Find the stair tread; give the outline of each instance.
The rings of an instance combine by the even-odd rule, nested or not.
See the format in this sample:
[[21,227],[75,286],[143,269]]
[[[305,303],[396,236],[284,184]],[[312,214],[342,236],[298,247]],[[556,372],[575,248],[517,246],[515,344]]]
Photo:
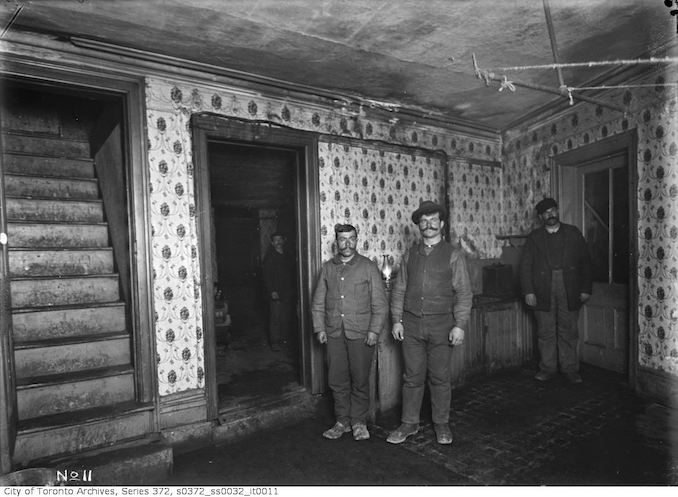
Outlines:
[[30,153],[17,150],[6,150],[2,152],[4,156],[5,155],[28,157],[55,159],[59,160],[62,159],[66,159],[70,161],[80,161],[86,163],[94,163],[94,159],[92,157],[72,156],[66,157],[58,155],[48,154],[41,154],[32,152]]
[[39,179],[43,179],[53,181],[76,181],[90,183],[98,183],[99,179],[91,177],[67,176],[45,176],[40,174],[36,174],[13,172],[9,172],[5,174],[5,178],[10,177],[28,178]]
[[78,221],[66,221],[52,220],[48,221],[32,220],[8,220],[8,225],[63,225],[92,226],[106,226],[109,224],[106,222]]
[[141,411],[148,411],[154,409],[154,402],[141,402],[131,401],[110,405],[97,407],[76,411],[72,411],[38,417],[25,420],[19,420],[17,428],[19,435],[37,431],[50,430],[59,427],[71,426],[104,420],[109,420],[114,417]]
[[9,248],[8,252],[72,252],[77,251],[81,252],[96,251],[100,252],[104,251],[108,252],[112,252],[113,248],[109,246],[92,247],[80,246],[38,247],[19,247],[15,246]]
[[82,343],[97,342],[115,339],[127,339],[131,338],[128,330],[121,330],[112,332],[93,334],[70,336],[47,339],[40,340],[26,341],[14,340],[14,350],[25,350],[38,348],[77,344]]
[[44,312],[53,311],[83,309],[105,307],[110,307],[123,306],[126,304],[122,301],[114,301],[110,302],[95,302],[79,304],[58,305],[48,306],[38,306],[13,309],[12,313],[15,314],[37,312]]
[[103,200],[99,198],[95,199],[77,199],[58,197],[27,196],[10,195],[6,195],[5,199],[20,200],[35,200],[55,202],[83,203],[103,204]]
[[72,142],[89,143],[89,141],[84,139],[72,138],[60,136],[56,135],[52,133],[40,132],[23,129],[11,128],[6,128],[2,130],[3,135],[21,136],[33,138],[47,138],[61,141]]
[[119,273],[107,273],[105,274],[94,274],[72,275],[43,276],[25,277],[12,277],[11,280],[14,281],[24,281],[39,280],[43,281],[50,280],[66,280],[81,279],[88,278],[86,279],[105,278],[117,278]]
[[134,371],[132,365],[123,365],[121,366],[114,366],[105,368],[93,369],[75,372],[63,373],[53,375],[30,377],[23,378],[16,381],[17,391],[46,386],[73,382],[90,380],[130,373]]

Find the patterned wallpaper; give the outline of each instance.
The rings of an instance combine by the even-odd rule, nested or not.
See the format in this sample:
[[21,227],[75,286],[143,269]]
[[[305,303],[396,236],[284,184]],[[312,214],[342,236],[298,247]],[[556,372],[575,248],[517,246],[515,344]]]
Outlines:
[[627,115],[595,105],[577,105],[558,116],[536,126],[511,130],[503,136],[505,153],[503,227],[503,233],[528,232],[536,223],[533,208],[535,201],[550,193],[550,156],[582,146],[630,129],[638,129],[638,256],[638,281],[639,365],[678,375],[678,160],[677,91],[675,87],[654,86],[668,81],[675,81],[675,76],[654,75],[645,81],[637,82],[653,85],[649,87],[620,90],[609,93],[602,98],[628,108]]
[[[432,198],[443,201],[446,181],[444,164],[434,151],[443,151],[449,156],[450,186],[460,177],[464,188],[453,196],[453,229],[487,254],[497,253],[497,246],[489,232],[494,222],[487,214],[480,213],[488,203],[484,198],[498,198],[500,194],[496,181],[497,169],[476,165],[473,161],[498,161],[501,153],[499,140],[473,137],[430,126],[401,124],[397,119],[370,118],[370,108],[324,108],[269,98],[240,89],[148,78],[146,82],[146,114],[148,130],[154,286],[159,391],[162,396],[204,386],[204,363],[199,264],[197,250],[190,116],[197,112],[208,112],[257,121],[264,121],[318,133],[321,138],[319,148],[321,197],[322,258],[331,257],[334,224],[340,221],[354,223],[360,228],[361,252],[371,258],[387,254],[397,259],[416,236],[409,216],[421,199]],[[346,144],[338,144],[322,136],[346,137]]]
[[445,185],[445,171],[442,159],[418,154],[406,154],[365,147],[357,147],[344,144],[321,142],[319,146],[320,182],[321,253],[323,261],[329,260],[335,252],[334,225],[338,223],[352,224],[357,227],[359,240],[358,251],[364,256],[382,263],[384,256],[388,256],[393,263],[398,264],[403,253],[417,238],[418,230],[411,220],[411,214],[423,200],[429,199],[444,203]]

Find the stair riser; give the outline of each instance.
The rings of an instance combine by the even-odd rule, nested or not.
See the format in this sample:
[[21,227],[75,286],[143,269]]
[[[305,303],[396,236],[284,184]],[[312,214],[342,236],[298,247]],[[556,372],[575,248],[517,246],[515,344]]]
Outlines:
[[81,225],[41,224],[25,224],[9,223],[8,232],[9,246],[18,248],[25,247],[39,248],[44,247],[86,247],[90,248],[101,247],[107,247],[109,241],[107,225]]
[[102,204],[98,202],[87,202],[69,201],[63,202],[52,200],[38,200],[7,198],[7,217],[9,221],[79,222],[96,223],[103,222],[104,217]]
[[25,155],[4,154],[4,163],[5,169],[8,174],[28,174],[37,176],[56,177],[89,178],[95,178],[95,170],[94,165],[91,159],[68,159],[62,158],[40,157]]
[[134,401],[134,379],[132,373],[121,375],[62,384],[28,388],[21,388],[17,390],[17,398],[18,416],[20,420],[24,420],[46,415],[54,414],[110,405],[121,402]]
[[126,330],[125,309],[124,303],[114,306],[107,306],[95,308],[80,308],[14,313],[12,320],[13,338],[16,343],[58,338],[78,337]]
[[29,136],[9,134],[4,134],[3,141],[5,151],[10,152],[18,152],[36,155],[43,155],[68,158],[90,158],[89,144],[84,141],[78,141],[58,138]]
[[58,455],[75,454],[86,450],[110,445],[118,441],[140,437],[153,431],[152,426],[152,412],[136,412],[113,418],[98,421],[72,427],[51,428],[47,431],[42,431],[27,433],[19,433],[17,437],[14,454],[15,465],[24,466],[32,461]]
[[39,178],[23,176],[6,175],[5,180],[6,192],[8,196],[27,197],[42,197],[58,199],[71,199],[94,200],[99,198],[98,185],[97,180],[79,180],[71,179]]
[[43,376],[117,366],[127,365],[131,363],[129,339],[126,335],[125,337],[108,340],[29,349],[21,349],[15,350],[15,363],[16,377],[20,379],[37,376]]
[[77,250],[59,251],[10,251],[9,259],[10,276],[15,277],[46,276],[108,274],[113,272],[113,255],[109,249],[81,251]]
[[100,302],[113,302],[119,300],[119,289],[117,276],[103,277],[57,279],[37,280],[17,280],[11,281],[11,296],[13,308],[82,304]]

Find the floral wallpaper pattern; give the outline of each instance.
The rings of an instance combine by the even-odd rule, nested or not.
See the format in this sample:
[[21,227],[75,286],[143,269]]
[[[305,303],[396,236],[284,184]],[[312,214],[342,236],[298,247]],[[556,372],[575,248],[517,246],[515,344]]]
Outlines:
[[423,200],[434,200],[444,203],[444,166],[440,158],[427,157],[420,154],[406,154],[344,144],[321,142],[319,146],[320,184],[321,254],[323,261],[329,260],[334,254],[334,225],[339,223],[355,225],[359,233],[358,251],[365,256],[381,263],[386,254],[397,265],[405,250],[414,243],[418,235],[418,230],[411,220],[411,214]]
[[530,231],[535,223],[533,208],[535,201],[550,193],[550,156],[586,145],[627,130],[636,129],[638,137],[638,218],[638,283],[639,365],[678,375],[678,155],[677,91],[675,87],[659,86],[667,80],[675,82],[675,73],[671,79],[660,74],[637,83],[651,86],[610,92],[602,98],[628,108],[627,115],[595,105],[577,105],[558,116],[534,126],[512,130],[504,135],[505,163],[504,179],[503,230],[505,234]]
[[[436,152],[445,152],[455,178],[470,168],[478,173],[467,174],[468,182],[483,181],[486,185],[478,190],[483,195],[498,199],[499,191],[494,182],[497,170],[469,164],[475,161],[498,161],[501,154],[500,139],[481,138],[430,126],[401,123],[397,120],[371,116],[371,109],[320,107],[267,97],[243,89],[148,78],[146,82],[146,102],[153,258],[155,316],[159,388],[162,396],[204,386],[204,367],[201,295],[196,226],[190,117],[193,113],[207,112],[256,121],[262,121],[318,133],[320,137],[321,238],[323,259],[331,258],[334,223],[351,221],[361,229],[361,252],[373,259],[386,253],[397,260],[416,235],[409,217],[421,199],[445,200],[445,163]],[[489,254],[497,250],[488,231],[493,223],[488,216],[478,215],[482,206],[475,207],[475,193],[465,186],[464,193],[454,200],[455,231]],[[322,140],[323,136],[344,137],[347,143],[338,145],[331,140]],[[402,152],[402,146],[413,152]]]

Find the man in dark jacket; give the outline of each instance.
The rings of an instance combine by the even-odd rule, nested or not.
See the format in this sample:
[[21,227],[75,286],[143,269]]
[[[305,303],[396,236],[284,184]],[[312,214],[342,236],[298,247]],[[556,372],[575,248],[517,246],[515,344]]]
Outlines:
[[582,379],[579,373],[578,344],[578,331],[577,324],[580,307],[589,299],[592,291],[592,264],[585,240],[577,227],[560,222],[557,202],[551,198],[545,198],[536,205],[537,213],[544,225],[528,235],[523,251],[520,268],[522,288],[526,304],[535,311],[540,359],[539,371],[534,378],[540,381],[545,381],[555,377],[560,362],[560,370],[571,383],[581,383]]
[[285,249],[286,240],[284,234],[277,232],[271,235],[271,244],[265,256],[263,263],[263,274],[269,305],[269,341],[272,351],[279,351],[281,342],[286,344],[290,336],[290,326],[293,314],[296,308],[295,301],[295,280],[294,261],[291,255]]
[[366,424],[369,407],[369,376],[375,345],[387,318],[388,304],[380,272],[374,262],[356,252],[357,240],[357,229],[351,225],[341,224],[334,227],[338,254],[323,265],[312,300],[312,316],[314,332],[319,342],[327,345],[328,363],[328,382],[333,393],[336,424],[322,434],[326,439],[337,439],[352,430],[354,440],[366,440],[370,437]]
[[387,442],[397,444],[401,443],[419,430],[420,412],[427,374],[431,398],[432,416],[437,443],[451,445],[453,438],[449,423],[451,396],[451,347],[462,344],[468,324],[472,305],[472,292],[465,258],[461,250],[444,241],[442,237],[442,231],[445,224],[445,209],[433,201],[424,201],[411,217],[417,224],[423,239],[404,254],[392,293],[391,304],[392,334],[395,339],[402,342],[404,365],[403,402],[400,426],[388,435]]

